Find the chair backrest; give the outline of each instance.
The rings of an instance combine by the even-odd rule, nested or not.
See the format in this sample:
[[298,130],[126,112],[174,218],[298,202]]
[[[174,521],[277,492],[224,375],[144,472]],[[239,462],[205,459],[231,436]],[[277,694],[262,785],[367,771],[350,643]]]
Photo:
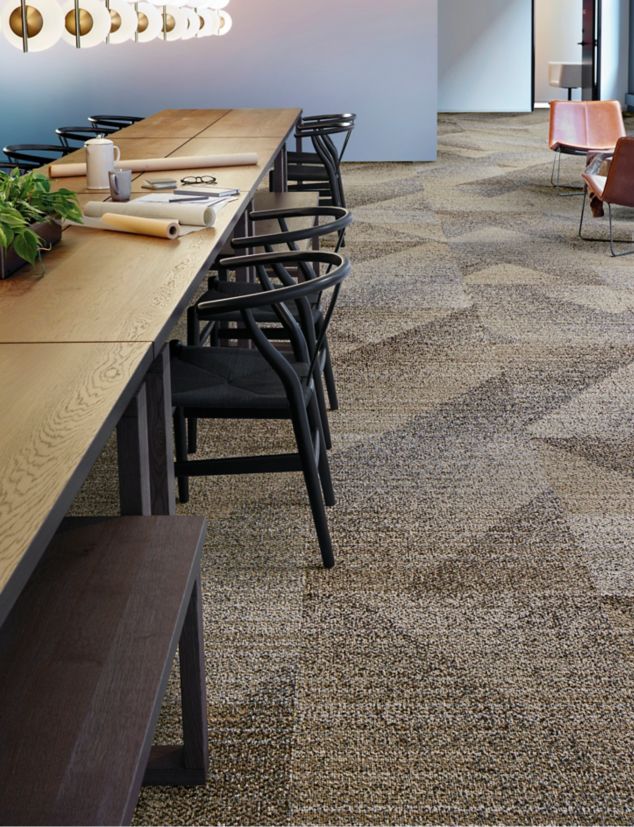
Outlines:
[[90,127],[86,126],[69,126],[57,128],[55,131],[62,145],[68,148],[73,148],[71,142],[75,142],[82,145],[89,139],[104,135],[103,129],[95,126]]
[[96,114],[88,116],[88,120],[93,126],[98,127],[107,133],[115,132],[124,127],[142,120],[143,116],[121,115]]
[[[278,373],[285,384],[297,382],[297,376],[281,352],[269,339],[256,320],[253,311],[267,306],[273,309],[280,323],[286,330],[296,359],[310,364],[307,375],[311,374],[319,356],[343,281],[350,273],[350,262],[338,253],[319,251],[303,252],[278,252],[236,257],[223,260],[222,266],[229,269],[253,268],[263,289],[255,293],[201,302],[198,307],[202,311],[210,311],[215,314],[240,312],[244,323],[256,345],[264,357]],[[327,290],[332,292],[317,337],[311,308]],[[303,263],[315,271],[322,265],[329,267],[328,272],[313,279],[297,282],[291,274],[299,269]],[[288,307],[292,302],[299,310],[297,317]],[[275,287],[274,279],[278,279],[283,286]]]
[[554,150],[567,147],[582,150],[613,150],[618,140],[626,135],[620,103],[616,101],[550,101],[549,146]]
[[[262,248],[267,252],[274,252],[274,248],[282,246],[291,251],[298,250],[298,242],[318,239],[337,233],[336,253],[341,246],[346,228],[352,223],[352,214],[346,208],[325,206],[308,208],[293,208],[255,211],[249,214],[249,220],[255,223],[256,235],[232,239],[231,244],[235,250]],[[257,234],[257,222],[276,220],[280,231],[267,234]],[[300,228],[289,229],[289,220],[303,219],[306,225]]]
[[[299,133],[303,129],[314,127],[320,127],[324,128],[340,126],[344,126],[349,127],[346,134],[341,147],[337,152],[337,162],[341,163],[350,139],[357,117],[355,113],[341,113],[339,114],[326,114],[320,115],[302,116],[299,127]],[[302,134],[295,134],[301,140]],[[331,144],[333,143],[331,138]]]
[[634,207],[634,138],[623,137],[617,143],[614,155],[611,161],[603,193],[603,200],[611,204]]
[[16,144],[3,147],[3,152],[12,164],[24,172],[30,171],[48,164],[67,153],[68,149],[60,145],[36,144]]

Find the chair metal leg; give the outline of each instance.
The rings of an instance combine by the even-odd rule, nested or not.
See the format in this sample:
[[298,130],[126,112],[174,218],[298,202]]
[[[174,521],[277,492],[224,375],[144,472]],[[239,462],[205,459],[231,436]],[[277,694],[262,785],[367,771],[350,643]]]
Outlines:
[[335,564],[331,540],[321,486],[307,414],[302,403],[292,411],[292,418],[299,456],[301,460],[302,468],[320,548],[324,568],[332,568]]
[[327,339],[324,343],[325,358],[324,371],[324,377],[331,411],[332,410],[338,410],[339,406],[337,391],[328,342]]
[[586,240],[582,234],[583,221],[584,219],[586,205],[588,192],[588,188],[586,184],[584,187],[582,208],[579,226],[578,235],[580,239]]
[[612,257],[620,257],[630,255],[634,253],[634,249],[620,252],[617,252],[615,246],[615,240],[613,236],[613,225],[612,208],[610,203],[608,203],[609,229],[609,237],[610,249]]
[[619,242],[615,239],[614,240],[612,207],[610,203],[606,202],[608,207],[609,233],[609,238],[594,238],[583,236],[582,231],[586,202],[587,186],[585,187],[584,198],[579,227],[579,238],[585,241],[606,243],[604,242],[608,242],[610,246],[611,257],[621,257],[634,254],[634,249],[617,252],[615,243],[627,243],[631,240],[626,240]]
[[561,197],[570,197],[579,195],[583,190],[583,188],[567,186],[566,189],[574,190],[571,192],[563,192],[561,182],[561,158],[563,153],[559,150],[555,150],[555,158],[553,162],[553,166],[551,172],[551,185],[557,190],[557,194]]
[[[175,453],[177,462],[185,462],[187,459],[187,431],[185,418],[182,409],[175,409],[174,416],[174,429]],[[177,477],[178,494],[180,503],[185,503],[189,501],[189,484],[188,477],[185,475]],[[196,422],[195,418],[189,422]]]
[[324,391],[320,369],[317,363],[313,375],[315,390],[323,432],[325,446],[328,451],[332,448],[332,442]]
[[322,489],[324,499],[326,506],[331,507],[336,504],[336,500],[329,467],[327,452],[324,448],[324,436],[320,412],[313,396],[307,412],[310,426],[313,432],[316,432],[318,441],[318,468]]

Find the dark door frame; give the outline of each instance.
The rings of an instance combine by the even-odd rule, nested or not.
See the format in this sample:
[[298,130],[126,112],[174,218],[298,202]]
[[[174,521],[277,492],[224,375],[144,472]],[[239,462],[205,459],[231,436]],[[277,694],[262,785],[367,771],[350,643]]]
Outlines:
[[[594,74],[593,85],[593,100],[600,100],[602,33],[601,29],[602,21],[602,0],[595,0],[595,34],[596,44]],[[535,75],[536,71],[535,14],[536,0],[531,0],[531,40],[532,58],[531,62],[532,70],[531,97],[531,111],[534,111],[535,105]]]

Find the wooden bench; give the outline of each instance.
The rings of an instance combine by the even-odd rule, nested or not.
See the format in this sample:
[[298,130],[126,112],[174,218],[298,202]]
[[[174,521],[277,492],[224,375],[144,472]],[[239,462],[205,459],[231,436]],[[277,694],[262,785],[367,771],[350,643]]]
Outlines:
[[[208,751],[199,569],[206,522],[201,517],[148,517],[66,519],[0,631],[0,824],[122,824],[130,821],[142,784],[202,784],[207,779]],[[152,747],[153,734],[177,645],[180,649],[181,696],[184,744],[172,747]]]

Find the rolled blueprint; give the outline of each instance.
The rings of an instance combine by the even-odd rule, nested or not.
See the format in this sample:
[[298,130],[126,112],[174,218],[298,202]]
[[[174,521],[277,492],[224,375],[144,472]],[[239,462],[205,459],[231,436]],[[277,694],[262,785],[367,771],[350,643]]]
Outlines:
[[106,213],[99,218],[85,217],[81,224],[71,221],[67,222],[67,226],[112,231],[170,239],[179,238],[179,226],[177,220],[161,219],[153,219],[110,213]]
[[[116,167],[122,169],[128,169],[134,172],[150,172],[171,170],[208,168],[249,165],[257,165],[259,156],[255,153],[243,153],[239,154],[185,156],[149,159],[125,160],[117,161]],[[86,163],[56,163],[49,165],[48,172],[50,178],[86,176]]]
[[128,202],[104,202],[90,201],[84,205],[83,211],[86,216],[98,218],[106,213],[157,219],[169,219],[178,222],[183,225],[206,227],[213,227],[216,219],[216,212],[212,206],[194,203],[144,202],[135,200]]

